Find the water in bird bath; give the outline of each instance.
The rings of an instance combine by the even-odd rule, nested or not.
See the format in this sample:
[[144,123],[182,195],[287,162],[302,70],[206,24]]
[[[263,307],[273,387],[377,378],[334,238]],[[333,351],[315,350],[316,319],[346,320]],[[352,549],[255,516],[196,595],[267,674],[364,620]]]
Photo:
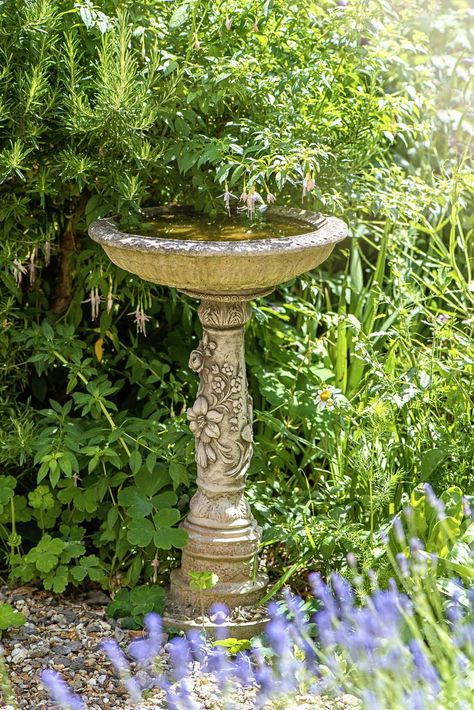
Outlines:
[[243,215],[229,217],[225,216],[214,218],[206,216],[192,216],[181,214],[167,214],[157,216],[126,229],[127,233],[143,236],[149,238],[220,242],[225,241],[244,241],[262,239],[272,239],[293,236],[304,233],[309,228],[304,223],[296,220],[262,219],[255,221],[251,221]]

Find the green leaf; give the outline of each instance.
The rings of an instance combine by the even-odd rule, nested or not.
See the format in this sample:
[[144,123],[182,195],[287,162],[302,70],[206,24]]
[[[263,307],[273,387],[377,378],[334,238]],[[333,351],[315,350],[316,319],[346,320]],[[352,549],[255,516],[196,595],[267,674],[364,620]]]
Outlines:
[[62,552],[66,543],[62,540],[58,538],[52,538],[49,534],[45,534],[37,546],[31,549],[25,557],[25,561],[28,563],[34,563],[37,569],[41,572],[48,573],[57,566],[59,560],[59,556]]
[[133,520],[128,524],[127,537],[128,541],[133,545],[137,545],[141,547],[145,547],[150,544],[153,538],[155,530],[151,521],[147,519],[142,520]]
[[170,19],[169,25],[171,29],[175,29],[181,26],[185,22],[188,17],[189,13],[189,7],[188,3],[184,3],[184,4],[176,8],[173,13]]
[[105,576],[105,572],[104,565],[96,555],[89,555],[81,559],[78,565],[71,570],[71,576],[75,581],[82,582],[87,576],[93,581],[101,582]]
[[161,528],[155,531],[153,539],[155,545],[157,549],[164,549],[169,550],[172,546],[180,549],[184,547],[187,541],[187,532],[181,528]]
[[113,618],[123,618],[122,625],[128,628],[138,628],[143,625],[143,616],[147,613],[152,611],[160,614],[163,612],[165,599],[165,592],[163,588],[158,585],[144,585],[135,587],[132,591],[123,588],[116,593],[114,600],[107,606],[107,614]]
[[128,487],[119,492],[118,499],[119,504],[127,509],[128,514],[132,517],[143,518],[150,514],[153,508],[153,505],[148,498],[144,495],[135,487]]
[[192,590],[198,591],[202,591],[211,589],[215,587],[219,580],[218,575],[209,571],[196,572],[190,571],[188,575],[190,579],[190,586]]
[[422,480],[425,481],[429,479],[446,457],[446,452],[442,449],[434,448],[425,452],[421,460],[420,469]]
[[159,511],[165,508],[169,508],[175,505],[177,501],[177,497],[175,493],[171,491],[167,491],[160,494],[154,496],[152,499],[153,506]]
[[172,480],[174,489],[176,489],[180,484],[189,485],[189,475],[187,469],[183,464],[173,461],[171,461],[169,467],[169,473]]
[[135,474],[134,479],[135,485],[141,494],[151,498],[163,485],[160,477],[153,473],[151,473],[147,467],[141,467],[139,471]]
[[136,449],[131,453],[129,461],[129,465],[131,470],[133,474],[136,474],[140,469],[142,465],[142,457],[140,452]]
[[460,529],[460,523],[454,518],[450,517],[446,517],[441,520],[438,520],[433,527],[426,545],[427,552],[434,552],[440,557],[446,557],[459,535]]
[[66,590],[69,580],[69,573],[67,565],[59,565],[52,573],[43,578],[43,583],[45,588],[50,589],[56,593],[62,593]]
[[0,632],[4,631],[11,627],[17,628],[23,625],[26,621],[26,617],[22,613],[15,611],[11,605],[7,603],[0,602]]
[[153,521],[156,528],[169,527],[173,526],[180,520],[181,516],[180,511],[174,508],[164,508],[153,515]]

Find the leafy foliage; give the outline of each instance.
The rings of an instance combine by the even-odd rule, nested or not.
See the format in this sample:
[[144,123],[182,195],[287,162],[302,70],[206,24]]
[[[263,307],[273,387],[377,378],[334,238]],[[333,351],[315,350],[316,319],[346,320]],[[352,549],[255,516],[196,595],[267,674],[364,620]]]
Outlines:
[[[346,555],[354,550],[367,568],[381,555],[380,535],[419,483],[430,481],[438,494],[454,485],[472,496],[473,283],[471,253],[472,233],[472,65],[472,18],[463,2],[449,5],[355,0],[343,8],[328,0],[316,4],[300,2],[132,2],[70,3],[63,0],[5,1],[0,12],[0,178],[1,346],[0,527],[3,567],[13,580],[38,581],[57,592],[91,582],[112,588],[166,580],[186,537],[177,525],[193,491],[193,446],[183,413],[197,386],[187,369],[188,352],[199,336],[193,303],[174,292],[141,282],[114,267],[86,235],[87,225],[98,216],[115,213],[130,221],[142,206],[178,201],[215,214],[224,180],[236,191],[242,183],[275,193],[280,204],[301,203],[301,181],[312,173],[317,186],[305,199],[308,207],[343,215],[351,225],[351,242],[328,262],[326,270],[305,276],[257,303],[247,335],[250,386],[256,407],[256,446],[250,476],[250,498],[264,533],[271,573],[283,581],[307,566],[344,568]],[[334,409],[314,407],[319,389],[334,386]],[[145,311],[150,318],[147,337],[136,333],[133,318]]]
[[23,625],[26,620],[25,616],[21,613],[14,610],[10,604],[1,601],[0,606],[0,638],[5,630],[9,629],[11,627],[17,628]]
[[123,627],[126,628],[137,629],[143,627],[143,620],[145,615],[151,612],[162,613],[164,606],[165,596],[164,589],[157,585],[143,585],[135,587],[132,591],[125,588],[118,590],[113,601],[107,606],[107,614],[113,618],[119,618]]

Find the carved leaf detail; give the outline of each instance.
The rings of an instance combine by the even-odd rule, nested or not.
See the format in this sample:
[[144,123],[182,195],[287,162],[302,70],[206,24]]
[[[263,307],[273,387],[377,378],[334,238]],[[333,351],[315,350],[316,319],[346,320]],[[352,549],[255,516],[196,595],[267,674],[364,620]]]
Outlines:
[[243,440],[249,443],[253,442],[253,433],[252,428],[250,424],[246,424],[241,431],[241,436]]

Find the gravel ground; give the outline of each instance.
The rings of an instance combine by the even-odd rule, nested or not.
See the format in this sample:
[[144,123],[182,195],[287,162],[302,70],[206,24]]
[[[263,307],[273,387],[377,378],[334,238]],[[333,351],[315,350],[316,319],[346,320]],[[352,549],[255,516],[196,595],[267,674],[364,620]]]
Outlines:
[[[101,641],[113,637],[124,647],[141,633],[121,629],[114,620],[105,618],[105,609],[108,599],[102,592],[93,591],[74,601],[28,587],[23,587],[12,590],[0,589],[0,601],[5,601],[24,614],[28,621],[20,628],[8,631],[2,640],[4,656],[12,687],[16,695],[18,708],[25,710],[52,709],[52,704],[42,686],[38,675],[44,667],[59,671],[73,690],[82,696],[88,710],[129,710],[126,693],[111,664],[100,648]],[[345,695],[337,700],[301,696],[288,707],[304,710],[352,710],[361,706],[354,696]],[[196,672],[191,679],[194,695],[203,710],[221,710],[222,702],[214,685]],[[152,695],[142,703],[142,708],[167,708],[161,691],[152,691]],[[242,710],[253,710],[252,689],[243,689],[237,701]],[[15,710],[0,698],[0,710]],[[167,664],[166,651],[163,651],[163,666]]]

